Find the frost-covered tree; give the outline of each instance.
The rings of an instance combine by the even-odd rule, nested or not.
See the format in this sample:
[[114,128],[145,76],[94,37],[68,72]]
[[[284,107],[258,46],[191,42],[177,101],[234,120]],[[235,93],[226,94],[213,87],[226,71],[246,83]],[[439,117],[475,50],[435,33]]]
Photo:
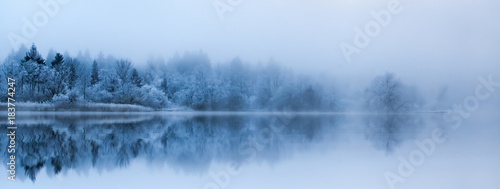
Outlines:
[[88,97],[93,101],[95,102],[110,103],[113,101],[115,92],[119,90],[120,84],[118,77],[114,69],[101,69],[99,73],[100,82],[97,83],[89,88],[89,94],[93,94],[92,95]]
[[[7,56],[0,67],[1,75],[3,76],[2,81],[7,81],[8,76],[9,77],[15,79],[17,84],[16,95],[16,100],[25,100],[24,95],[25,90],[23,90],[24,83],[23,80],[24,68],[20,63],[21,60],[24,59],[25,53],[29,50],[23,45],[16,51],[17,50],[12,50]],[[0,89],[5,89],[2,91],[7,91],[7,85],[1,85]],[[7,93],[4,93],[0,95],[2,97],[6,97]],[[7,101],[7,98],[1,98],[1,101]]]
[[82,64],[87,65],[91,64],[92,60],[89,50],[85,50],[85,51],[83,54],[80,50],[76,57],[77,60]]
[[258,78],[256,86],[256,101],[255,103],[258,108],[266,108],[270,107],[270,101],[273,97],[280,86],[282,86],[285,81],[284,72],[277,63],[272,60],[264,67],[259,68],[257,73]]
[[78,62],[75,60],[74,60],[69,63],[68,76],[68,81],[67,85],[70,90],[74,88],[77,81],[78,77],[75,64]]
[[51,99],[55,96],[62,94],[64,94],[66,91],[68,75],[67,74],[67,68],[65,64],[64,63],[64,58],[60,53],[56,53],[56,54],[51,63],[52,70],[51,71],[51,78],[47,84],[50,92],[50,97]]
[[[51,62],[53,61],[55,57],[57,52],[51,48],[47,54],[45,62],[49,63],[53,63]],[[49,66],[51,66],[50,64]]]
[[160,109],[165,108],[169,105],[169,102],[167,98],[165,93],[153,86],[149,85],[145,85],[140,88],[140,91],[138,95],[139,95],[137,100],[139,104],[144,106],[151,107],[156,109]]
[[37,49],[35,45],[33,43],[30,49],[26,54],[26,55],[22,61],[24,63],[29,61],[33,61],[37,63],[38,64],[45,64],[45,61],[40,54]]
[[134,68],[132,71],[131,78],[130,76],[131,83],[135,85],[140,88],[143,84],[142,85],[142,81],[141,77],[140,77],[138,72],[137,69]]
[[50,74],[49,70],[46,65],[44,60],[38,51],[34,43],[28,52],[27,52],[25,57],[21,60],[21,64],[24,69],[22,74],[21,85],[22,87],[26,86],[27,95],[29,95],[24,97],[31,97],[32,100],[37,101],[42,101],[46,100],[45,92],[46,86],[42,84],[46,83],[49,78]]
[[87,64],[82,64],[78,67],[77,68],[77,72],[78,78],[77,80],[78,84],[78,89],[81,94],[80,96],[84,99],[81,100],[87,101],[88,95],[92,95],[87,93],[90,86],[91,76],[91,70],[89,66],[91,65]]
[[129,77],[132,67],[131,62],[127,60],[123,59],[116,61],[115,66],[115,70],[118,77],[118,79],[120,79],[122,83],[126,83],[129,82]]
[[62,55],[60,53],[56,53],[55,56],[51,62],[51,67],[57,70],[58,71],[62,70],[61,69],[62,64],[64,63],[64,59]]
[[244,63],[241,59],[235,58],[229,61],[213,65],[207,55],[203,51],[189,52],[180,55],[176,55],[166,63],[160,58],[153,58],[147,61],[147,65],[145,69],[141,67],[135,68],[129,60],[123,59],[117,59],[112,56],[100,53],[92,63],[89,51],[80,53],[74,59],[67,51],[62,55],[53,50],[49,52],[50,57],[45,62],[34,45],[29,49],[24,48],[10,53],[2,66],[3,73],[0,77],[4,78],[13,73],[18,81],[19,91],[18,99],[41,102],[57,102],[61,104],[71,102],[89,102],[135,104],[147,106],[159,109],[171,106],[181,106],[199,110],[239,110],[258,109],[265,110],[282,109],[287,107],[291,110],[303,111],[316,110],[331,110],[337,100],[331,89],[314,80],[310,80],[299,78],[291,72],[281,67],[273,61],[263,66]]
[[160,85],[160,89],[166,94],[168,93],[168,79],[165,75],[161,81]]
[[[0,81],[4,81],[7,82],[9,77],[17,80],[18,84],[18,86],[23,86],[21,85],[21,81],[19,78],[22,76],[20,75],[23,71],[22,67],[19,63],[19,59],[20,60],[19,56],[16,57],[17,52],[16,51],[12,51],[7,57],[4,61],[2,65],[0,65]],[[22,88],[23,87],[16,89],[16,99],[21,100],[22,100]],[[7,101],[7,92],[2,92],[4,93],[0,93],[0,101],[4,102]],[[3,91],[7,91],[8,85],[3,84],[5,85],[0,85],[0,90]]]
[[251,94],[251,90],[249,82],[249,74],[250,68],[244,65],[242,61],[238,57],[235,58],[229,63],[226,74],[227,80],[229,83],[227,103],[228,109],[233,110],[241,110],[246,108],[248,104],[248,98]]
[[377,77],[372,81],[370,85],[365,91],[365,99],[366,107],[371,111],[394,112],[403,112],[413,110],[419,106],[418,93],[415,88],[410,88],[404,85],[394,74],[390,73],[385,74]]
[[99,76],[99,70],[97,61],[94,60],[93,65],[92,63],[92,67],[91,78],[90,83],[92,86],[96,84],[100,81]]

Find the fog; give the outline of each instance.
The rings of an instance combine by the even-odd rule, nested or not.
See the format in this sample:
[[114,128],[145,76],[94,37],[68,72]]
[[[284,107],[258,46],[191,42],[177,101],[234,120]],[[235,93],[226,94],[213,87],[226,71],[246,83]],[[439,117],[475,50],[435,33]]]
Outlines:
[[[26,24],[25,20],[32,23],[39,12],[47,12],[38,4],[51,1],[36,1],[23,0],[3,2],[0,11],[1,26],[0,51],[0,60],[6,59],[8,53],[17,48],[16,43],[12,43],[9,36],[13,33],[25,38],[24,44],[27,48],[34,42],[44,57],[51,48],[60,52],[67,52],[73,56],[88,50],[94,59],[99,52],[130,60],[135,65],[145,65],[148,58],[158,56],[168,59],[176,54],[196,50],[203,50],[210,58],[212,63],[227,62],[238,55],[245,63],[258,64],[272,59],[298,72],[313,74],[322,74],[333,78],[348,89],[367,85],[372,78],[386,72],[393,72],[407,83],[417,85],[428,98],[434,98],[444,86],[450,86],[450,93],[457,95],[459,99],[471,93],[478,82],[477,76],[500,73],[500,57],[497,51],[500,47],[500,24],[496,21],[500,16],[500,3],[492,0],[466,1],[434,1],[426,0],[414,1],[402,0],[399,5],[400,13],[391,15],[390,21],[377,36],[369,38],[371,42],[358,53],[352,54],[351,61],[347,61],[339,45],[344,42],[352,45],[356,35],[355,28],[364,28],[367,23],[375,20],[371,13],[388,9],[389,0],[323,1],[266,1],[260,0],[248,1],[242,0],[238,5],[231,5],[225,1],[150,1],[146,2],[130,1],[59,1],[57,11],[47,17],[48,23],[36,28],[32,36],[23,35],[23,28]],[[231,8],[220,17],[213,2],[221,2]]]
[[[9,151],[1,150],[5,178],[12,180],[16,170],[18,182],[0,181],[6,188],[75,188],[133,187],[216,188],[403,188],[471,188],[478,185],[484,188],[498,188],[500,168],[499,134],[500,92],[500,12],[500,2],[492,0],[464,1],[398,0],[274,0],[140,1],[19,0],[2,2],[0,9],[0,89],[0,105],[9,109],[0,114],[0,119],[11,121],[1,123],[0,135],[11,137],[0,140],[0,146],[17,149],[14,169]],[[19,126],[14,136],[11,125]]]

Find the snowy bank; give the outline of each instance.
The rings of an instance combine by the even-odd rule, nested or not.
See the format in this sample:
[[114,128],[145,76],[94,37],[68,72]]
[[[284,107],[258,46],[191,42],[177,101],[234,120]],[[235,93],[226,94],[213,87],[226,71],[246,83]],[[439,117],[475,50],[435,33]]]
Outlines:
[[[98,103],[89,102],[89,103],[62,104],[42,103],[24,102],[22,103],[15,103],[16,111],[88,111],[92,112],[96,111],[101,112],[145,112],[152,111],[154,109],[138,105],[124,104]],[[7,103],[0,103],[0,107],[1,106],[7,107]]]

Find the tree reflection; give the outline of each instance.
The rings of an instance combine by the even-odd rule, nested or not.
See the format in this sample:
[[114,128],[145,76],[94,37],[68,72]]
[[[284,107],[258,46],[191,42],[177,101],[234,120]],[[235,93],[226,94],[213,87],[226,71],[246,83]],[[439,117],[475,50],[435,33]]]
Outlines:
[[[254,161],[276,162],[288,157],[298,151],[302,151],[315,146],[319,142],[330,140],[340,133],[338,129],[339,122],[345,123],[345,117],[341,115],[287,115],[283,117],[272,115],[203,115],[159,116],[141,115],[136,116],[100,115],[96,118],[91,116],[83,116],[72,118],[65,116],[47,118],[48,121],[30,121],[37,124],[18,124],[19,145],[16,152],[17,165],[24,174],[18,173],[19,180],[35,180],[41,169],[45,168],[49,177],[72,170],[85,173],[94,168],[99,172],[127,168],[136,159],[143,159],[155,167],[167,166],[172,169],[189,173],[206,173],[212,162],[230,163],[236,167]],[[411,139],[420,119],[406,114],[382,114],[365,116],[365,135],[379,149],[391,153],[402,141]],[[0,141],[0,145],[5,146],[7,141]],[[6,130],[1,130],[0,134],[5,134]],[[46,118],[39,116],[34,120]],[[9,157],[5,153],[3,157]]]
[[[48,177],[72,170],[79,172],[86,172],[93,168],[100,170],[112,170],[116,168],[127,168],[135,158],[144,158],[149,161],[187,172],[195,172],[206,171],[212,162],[232,162],[238,164],[243,164],[251,158],[255,158],[266,161],[275,161],[298,145],[307,145],[320,140],[325,131],[335,127],[337,118],[325,116],[294,116],[285,124],[272,115],[252,116],[222,115],[212,116],[150,116],[146,119],[142,119],[132,116],[122,118],[118,116],[111,116],[100,120],[87,116],[75,118],[61,117],[49,117],[53,122],[30,124],[18,124],[17,134],[20,139],[16,154],[18,160],[17,165],[22,168],[25,174],[17,174],[20,180],[30,179],[34,182],[41,169],[46,167]],[[250,155],[241,151],[247,148],[260,153]]]
[[416,129],[421,121],[420,117],[414,115],[408,114],[378,114],[374,115],[369,115],[365,117],[365,129],[364,129],[366,137],[374,143],[375,147],[390,153],[398,146],[404,141],[414,138],[415,133]]

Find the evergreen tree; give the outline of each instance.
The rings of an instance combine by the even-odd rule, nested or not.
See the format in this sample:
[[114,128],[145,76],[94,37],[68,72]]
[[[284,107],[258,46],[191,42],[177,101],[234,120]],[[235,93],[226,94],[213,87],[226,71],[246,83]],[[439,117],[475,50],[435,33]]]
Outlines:
[[70,64],[69,67],[68,85],[68,87],[70,90],[74,88],[75,86],[76,80],[77,82],[77,77],[76,68],[74,64]]
[[22,61],[22,63],[25,63],[31,60],[39,64],[45,64],[45,61],[37,50],[37,49],[35,45],[36,44],[32,44],[32,46],[28,52],[27,51],[26,55]]
[[94,85],[100,81],[99,76],[99,72],[97,60],[96,62],[95,59],[92,65],[91,81],[90,82],[92,86]]
[[55,96],[61,94],[65,92],[66,81],[67,75],[65,66],[64,62],[64,58],[60,53],[56,53],[51,63],[51,66],[53,70],[51,75],[51,79],[46,84],[50,93],[49,96],[51,99]]
[[141,86],[142,88],[142,80],[139,75],[137,70],[135,68],[132,70],[131,79],[132,84],[133,84],[140,88]]
[[61,66],[64,62],[64,58],[63,57],[60,53],[56,53],[56,54],[53,61],[51,63],[52,68],[56,69],[56,71],[60,71],[61,67]]
[[168,81],[166,75],[162,80],[162,81],[160,85],[161,90],[166,94],[168,94]]

